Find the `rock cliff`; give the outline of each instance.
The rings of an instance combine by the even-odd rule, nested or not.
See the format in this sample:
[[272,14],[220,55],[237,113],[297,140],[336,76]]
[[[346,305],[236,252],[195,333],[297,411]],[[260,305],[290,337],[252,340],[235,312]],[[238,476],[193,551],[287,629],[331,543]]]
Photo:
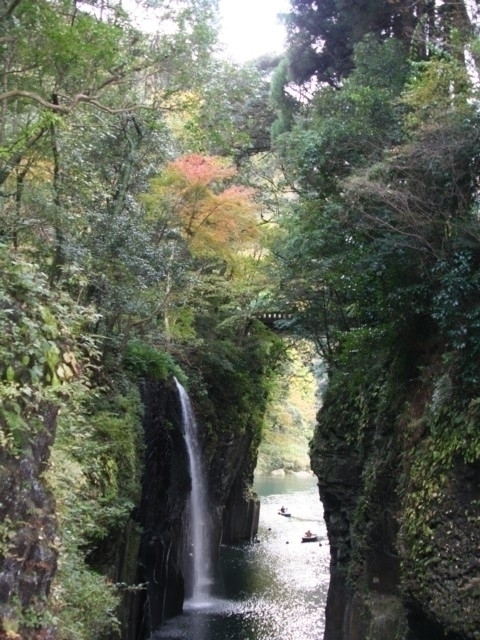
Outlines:
[[123,625],[123,637],[131,639],[148,638],[152,631],[160,627],[166,616],[178,614],[182,610],[184,590],[182,570],[182,517],[190,487],[187,454],[181,428],[181,411],[173,387],[147,379],[142,384],[142,396],[144,407],[144,469],[141,501],[136,514],[136,519],[141,531],[134,582],[142,588],[128,596],[128,618]]
[[[145,409],[143,420],[145,437],[143,489],[141,501],[135,518],[141,531],[136,575],[129,577],[142,588],[126,596],[126,613],[122,627],[124,640],[140,640],[149,637],[152,631],[160,627],[165,619],[181,612],[185,594],[188,547],[188,524],[184,519],[185,507],[191,485],[188,469],[187,452],[181,425],[181,406],[174,383],[162,383],[147,379],[142,384],[142,396]],[[259,501],[248,492],[253,476],[255,450],[252,446],[253,434],[247,432],[235,437],[231,432],[223,431],[224,437],[217,435],[213,447],[201,416],[197,414],[198,427],[205,451],[210,452],[207,462],[209,472],[211,525],[213,530],[214,547],[211,552],[214,558],[221,542],[227,543],[253,537],[258,527]],[[127,576],[119,574],[118,579],[126,579]]]
[[55,435],[57,410],[50,405],[42,408],[43,428],[35,430],[29,441],[17,455],[10,455],[3,450],[0,457],[0,551],[1,560],[0,583],[0,618],[4,629],[0,633],[1,637],[20,638],[27,640],[46,640],[55,638],[54,627],[45,616],[51,582],[57,566],[55,503],[43,477],[49,457],[51,445]]
[[466,401],[453,391],[455,384],[445,384],[445,371],[437,364],[415,379],[377,352],[378,364],[355,381],[355,389],[344,376],[332,378],[318,422],[311,448],[312,467],[318,478],[331,547],[331,580],[328,598],[325,640],[441,640],[477,640],[480,636],[480,560],[478,556],[480,545],[480,472],[476,401]]

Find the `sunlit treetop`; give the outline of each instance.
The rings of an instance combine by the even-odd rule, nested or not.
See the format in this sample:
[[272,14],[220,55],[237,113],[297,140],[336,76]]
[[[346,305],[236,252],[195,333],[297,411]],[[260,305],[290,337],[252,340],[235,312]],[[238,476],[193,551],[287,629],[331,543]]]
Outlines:
[[192,154],[182,157],[172,162],[169,166],[170,171],[176,172],[187,181],[193,184],[197,184],[206,186],[212,183],[226,180],[233,177],[236,172],[235,168],[227,164],[225,160],[219,157],[211,156],[205,156],[198,154]]
[[221,157],[192,154],[180,158],[168,164],[164,171],[152,181],[150,191],[144,198],[152,222],[179,230],[190,252],[197,257],[215,258],[232,262],[236,253],[247,251],[258,235],[257,205],[253,198],[254,190],[233,183],[237,170]]

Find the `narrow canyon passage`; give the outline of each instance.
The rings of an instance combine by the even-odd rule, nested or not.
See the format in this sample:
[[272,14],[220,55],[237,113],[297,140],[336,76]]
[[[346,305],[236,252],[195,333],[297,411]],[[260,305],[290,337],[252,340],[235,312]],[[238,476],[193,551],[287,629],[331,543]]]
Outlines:
[[[288,476],[282,477],[260,476],[255,479],[255,487],[261,499],[260,523],[258,541],[223,547],[208,602],[185,604],[184,614],[168,621],[164,627],[152,636],[152,640],[322,640],[324,630],[324,612],[329,580],[329,550],[325,525],[319,500],[315,476]],[[309,529],[318,536],[318,541],[307,544],[301,542],[302,536]],[[277,514],[282,505],[288,507],[292,517],[285,518]]]

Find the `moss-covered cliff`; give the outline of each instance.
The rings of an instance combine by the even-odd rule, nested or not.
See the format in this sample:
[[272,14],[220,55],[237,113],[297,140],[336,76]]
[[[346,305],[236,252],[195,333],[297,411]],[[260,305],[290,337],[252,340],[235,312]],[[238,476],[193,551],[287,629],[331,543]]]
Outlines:
[[332,577],[328,600],[326,640],[416,640],[444,638],[471,640],[480,637],[479,543],[480,503],[480,434],[478,430],[478,399],[466,377],[468,358],[438,358],[440,345],[434,339],[433,330],[429,339],[416,342],[412,339],[401,354],[371,333],[361,348],[345,356],[340,367],[332,374],[311,447],[312,466],[318,476],[330,541]]
[[31,263],[10,261],[7,253],[2,257],[0,311],[0,464],[0,633],[9,638],[79,640],[122,637],[128,640],[141,640],[182,609],[186,574],[185,551],[188,540],[185,506],[191,483],[181,422],[181,409],[173,375],[179,376],[188,387],[195,410],[209,483],[209,511],[214,540],[213,557],[221,543],[254,536],[258,520],[258,502],[250,490],[265,411],[284,352],[282,342],[259,323],[208,326],[208,337],[198,344],[168,345],[171,353],[146,341],[132,340],[121,350],[111,348],[102,353],[85,329],[96,317],[73,303],[69,297],[46,286],[46,279]]
[[54,626],[48,613],[47,601],[50,591],[51,582],[57,568],[56,523],[55,505],[52,494],[42,477],[48,462],[50,446],[55,436],[56,420],[56,409],[52,407],[43,407],[44,430],[33,437],[17,456],[0,453],[0,617],[3,631],[7,638],[23,638],[27,640],[55,638]]
[[[202,447],[209,491],[208,513],[213,539],[212,558],[213,562],[221,544],[252,538],[258,529],[259,502],[252,490],[253,476],[264,416],[268,404],[270,388],[282,346],[279,340],[260,326],[239,340],[240,344],[229,341],[210,343],[208,352],[196,351],[184,371],[189,373],[190,393]],[[185,521],[185,506],[191,484],[185,443],[182,432],[180,400],[172,376],[162,381],[147,376],[142,379],[142,389],[144,440],[144,468],[141,500],[134,517],[141,533],[137,567],[134,583],[143,586],[140,590],[126,596],[128,614],[122,625],[124,639],[133,640],[147,638],[153,630],[160,627],[166,617],[181,612],[186,589],[189,523]],[[119,574],[116,579],[128,581],[126,577]]]

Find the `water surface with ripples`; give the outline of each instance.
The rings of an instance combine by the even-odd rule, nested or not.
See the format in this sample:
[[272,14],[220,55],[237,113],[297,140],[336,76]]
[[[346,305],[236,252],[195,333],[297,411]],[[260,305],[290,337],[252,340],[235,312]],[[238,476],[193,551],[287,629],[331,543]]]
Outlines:
[[[324,628],[324,612],[329,580],[329,551],[326,531],[315,476],[301,477],[296,476],[274,477],[256,477],[255,488],[261,499],[261,505],[258,541],[222,547],[220,560],[209,600],[203,603],[185,603],[184,614],[168,621],[163,628],[153,635],[152,640],[322,640]],[[302,543],[302,535],[309,529],[318,535],[318,542]],[[277,514],[281,506],[288,507],[292,517],[287,518]]]

